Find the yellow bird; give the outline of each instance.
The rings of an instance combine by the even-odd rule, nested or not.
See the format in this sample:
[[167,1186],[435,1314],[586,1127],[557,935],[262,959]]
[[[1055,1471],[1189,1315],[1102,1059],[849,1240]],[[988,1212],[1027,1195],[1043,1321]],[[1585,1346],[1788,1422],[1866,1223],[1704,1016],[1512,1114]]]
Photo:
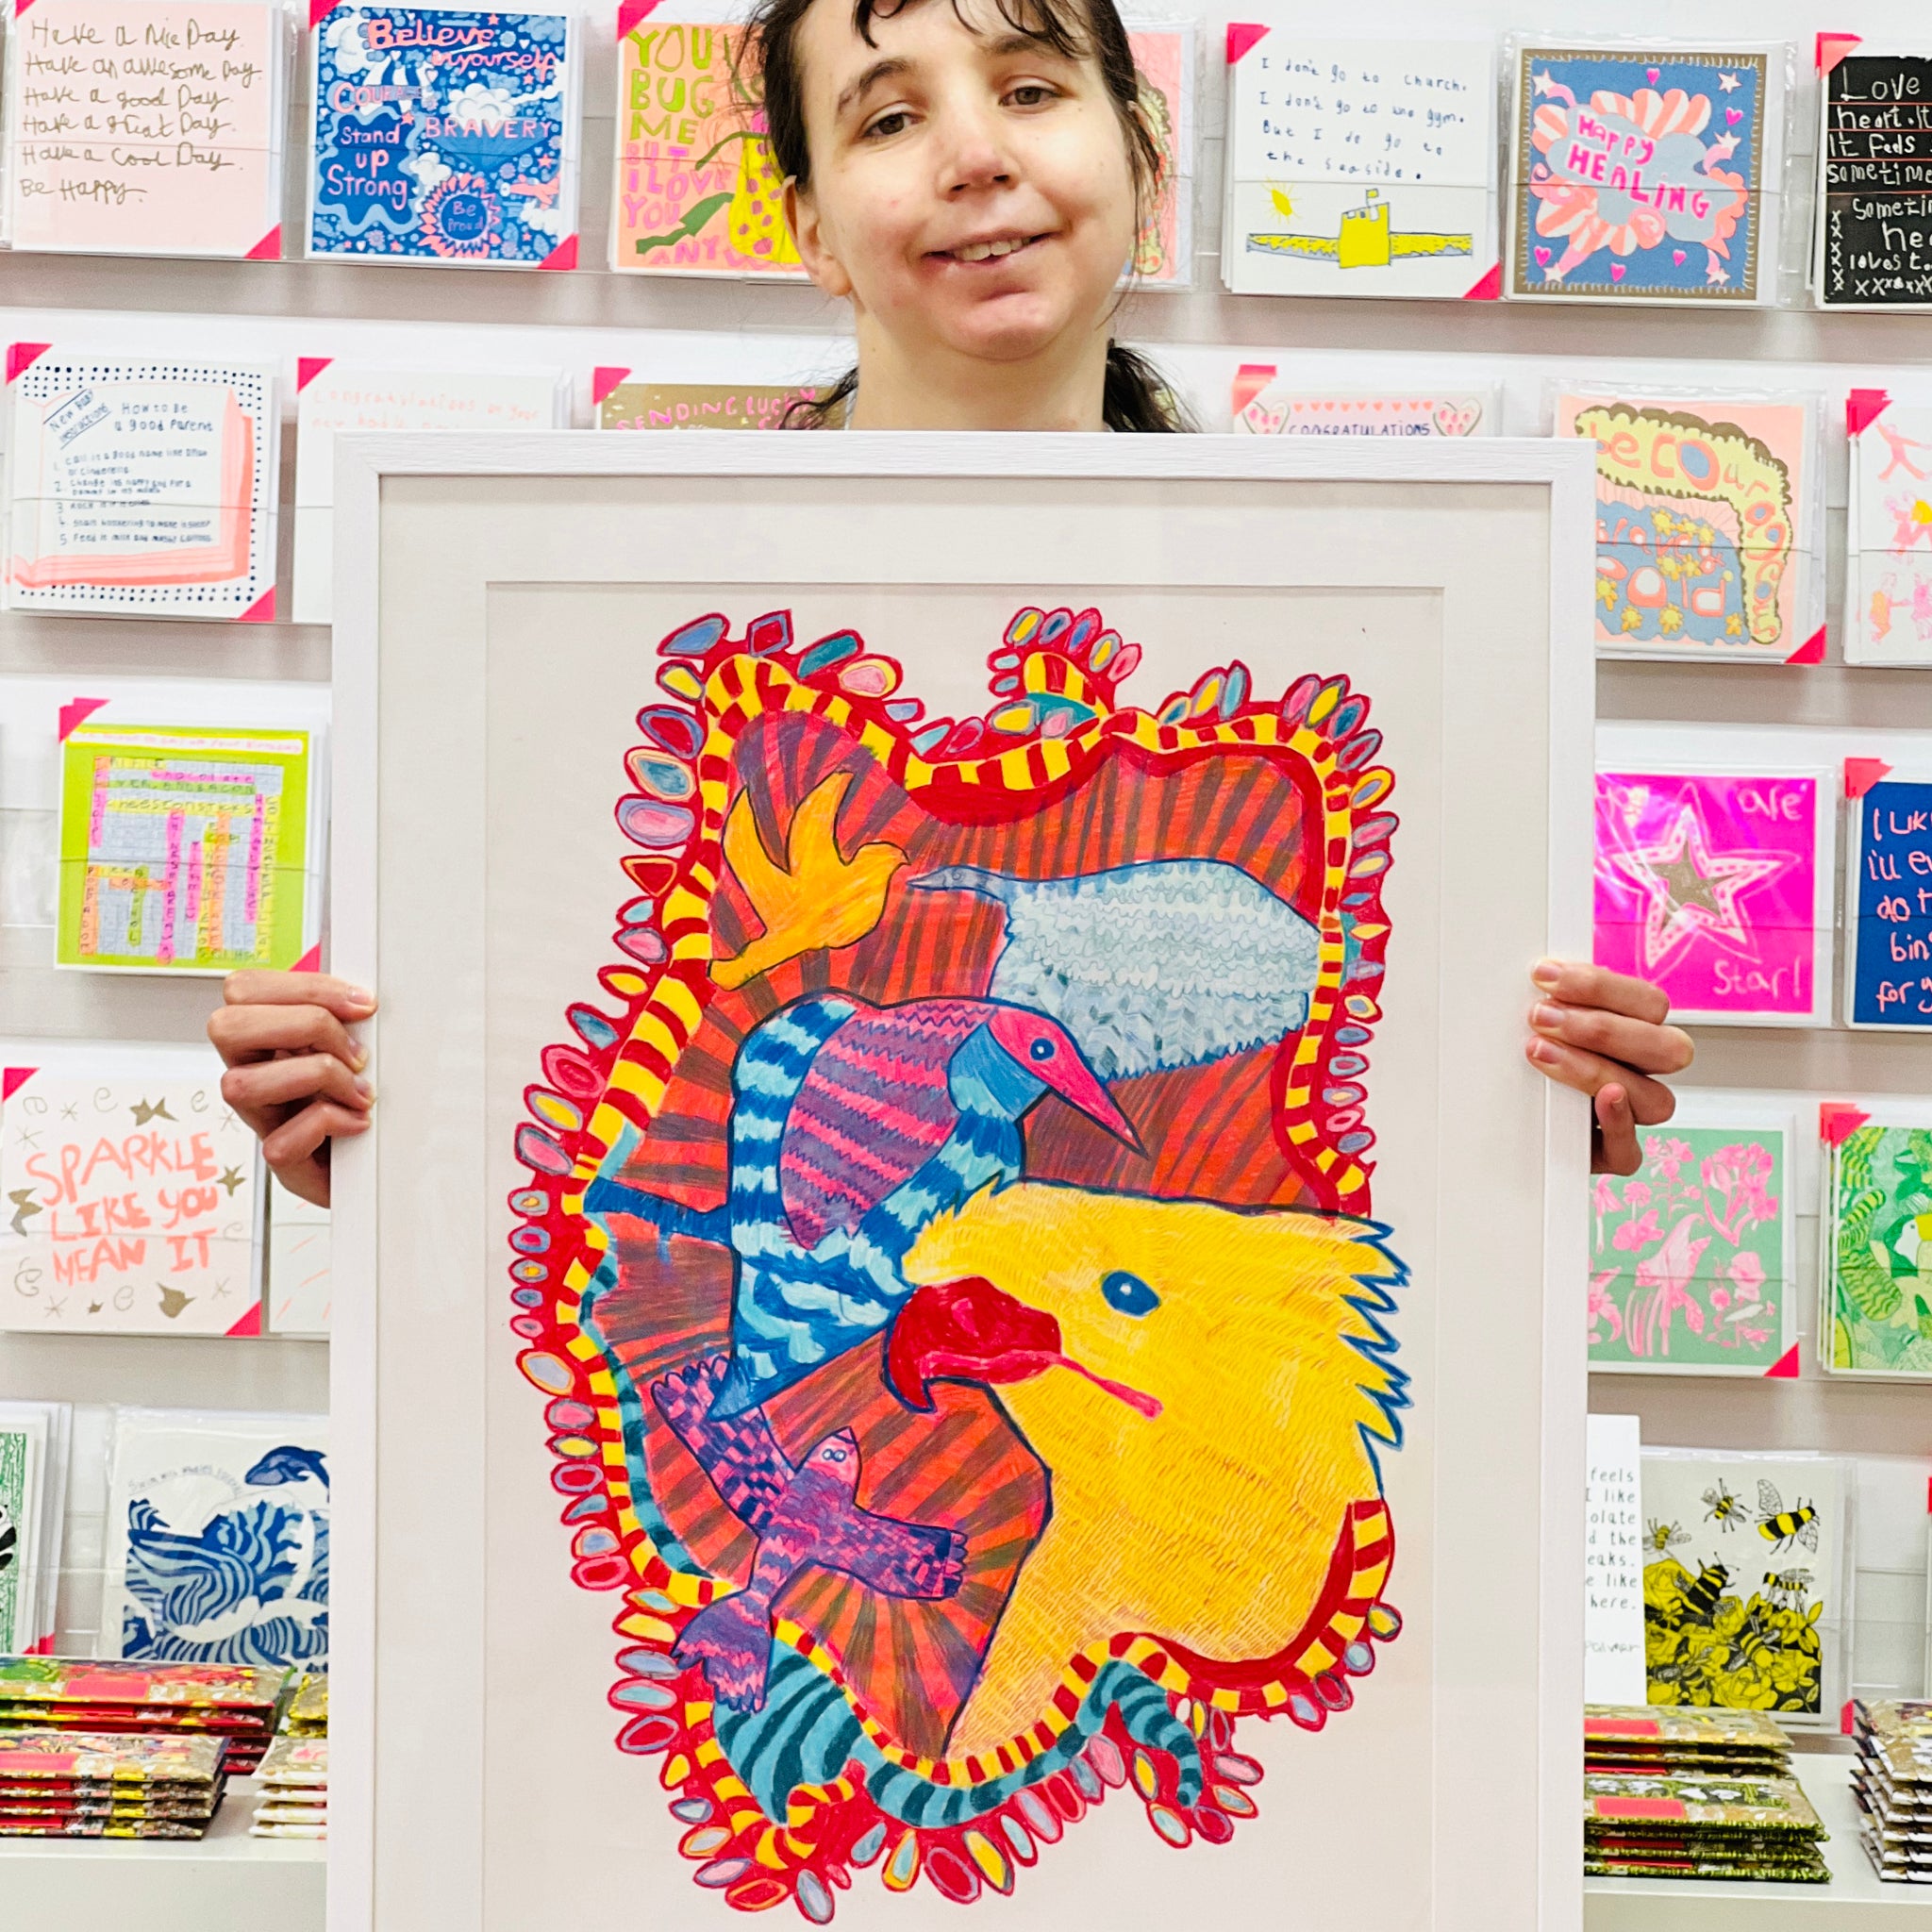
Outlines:
[[841,771],[824,779],[796,807],[788,836],[784,869],[774,863],[762,843],[748,793],[741,793],[727,820],[724,840],[724,856],[762,924],[763,932],[733,958],[713,963],[709,975],[720,986],[729,990],[808,952],[851,945],[874,930],[882,915],[891,876],[908,862],[904,851],[884,841],[863,845],[848,862],[841,857],[836,835],[837,818],[852,776]]
[[1319,1599],[1349,1507],[1379,1495],[1372,1441],[1392,1442],[1405,1378],[1387,1360],[1394,1346],[1377,1321],[1405,1274],[1369,1223],[1288,1210],[1246,1210],[1024,1182],[982,1192],[928,1226],[905,1259],[907,1278],[924,1285],[900,1312],[888,1347],[888,1380],[905,1401],[928,1407],[933,1378],[999,1384],[1001,1404],[1050,1474],[1050,1517],[1016,1580],[947,1748],[952,1755],[987,1751],[1036,1724],[1075,1652],[1120,1632],[1145,1632],[1222,1662],[1271,1658],[1299,1634]]

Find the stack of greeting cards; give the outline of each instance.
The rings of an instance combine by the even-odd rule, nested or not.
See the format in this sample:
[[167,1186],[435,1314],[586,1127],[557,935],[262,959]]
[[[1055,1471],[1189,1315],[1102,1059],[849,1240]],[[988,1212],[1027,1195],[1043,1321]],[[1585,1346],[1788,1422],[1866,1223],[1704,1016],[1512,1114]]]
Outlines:
[[1736,1778],[1722,1774],[1616,1774],[1585,1773],[1585,1870],[1587,1874],[1705,1879],[1827,1882],[1831,1876],[1820,1848],[1827,1831],[1794,1778]]
[[1757,1712],[1643,1706],[1586,1706],[1584,1724],[1586,1772],[1613,1776],[1719,1776],[1760,1780],[1791,1777],[1790,1740],[1776,1724]]
[[298,1739],[325,1739],[328,1734],[328,1677],[325,1674],[311,1674],[303,1679],[291,1701],[284,1726],[287,1736]]
[[[1847,568],[1843,640],[1846,662],[1932,666],[1932,403],[1895,400],[1882,391],[1854,391],[1847,408],[1851,455],[1847,521]],[[1932,156],[1932,124],[1921,138]],[[1932,117],[1930,98],[1919,111]],[[1932,75],[1932,59],[1923,63]]]
[[0,1657],[0,1730],[46,1730],[77,1739],[85,1735],[165,1739],[204,1738],[226,1744],[223,1769],[240,1775],[252,1773],[271,1745],[291,1689],[290,1673],[277,1669],[27,1657]]
[[246,1336],[260,1333],[261,1163],[256,1137],[220,1097],[220,1059],[208,1048],[42,1040],[0,1063],[0,1198],[10,1211],[0,1219],[0,1267],[10,1291],[0,1299],[0,1328],[33,1333]]
[[307,256],[391,264],[566,269],[576,266],[581,66],[578,20],[575,11],[474,11],[427,0],[391,6],[343,0],[332,9],[313,8]]
[[0,1728],[0,1837],[198,1839],[206,1833],[222,1803],[229,1765],[224,1740],[208,1735],[126,1735]]
[[0,1654],[31,1652],[53,1647],[72,1428],[72,1407],[62,1402],[0,1402]]
[[288,58],[285,8],[272,0],[34,0],[15,7],[0,178],[6,190],[4,231],[16,250],[272,259],[279,254]]
[[260,1767],[261,1792],[250,1831],[254,1837],[325,1840],[327,1836],[328,1774],[328,1739],[284,1736],[275,1740]]
[[273,369],[249,362],[92,353],[45,343],[15,342],[8,350],[5,588],[10,608],[25,610],[260,622],[274,617],[280,425]]
[[1857,1702],[1854,1703],[1854,1741],[1858,1755],[1851,1786],[1860,1812],[1860,1840],[1882,1879],[1932,1884],[1932,1704],[1921,1702]]
[[122,1408],[115,1410],[108,1453],[108,1500],[100,1647],[104,1656],[239,1666],[325,1665],[328,1651],[329,1504],[325,1418]]

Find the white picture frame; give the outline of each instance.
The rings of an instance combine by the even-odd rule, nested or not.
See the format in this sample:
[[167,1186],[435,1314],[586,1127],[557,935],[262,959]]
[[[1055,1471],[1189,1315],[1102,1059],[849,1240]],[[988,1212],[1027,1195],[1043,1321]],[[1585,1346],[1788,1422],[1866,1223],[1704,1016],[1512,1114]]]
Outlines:
[[[1546,950],[1580,957],[1587,933],[1591,466],[1587,449],[1535,441],[1397,447],[1266,439],[871,435],[792,438],[345,437],[337,445],[339,569],[333,971],[381,990],[382,1015],[362,1029],[384,1097],[374,1129],[336,1162],[335,1500],[330,1932],[521,1932],[566,1908],[542,1885],[569,1874],[573,1916],[656,1890],[670,1924],[719,1924],[720,1907],[690,1889],[653,1766],[611,1747],[608,1602],[571,1589],[530,1406],[499,1302],[517,1092],[487,1072],[503,1030],[554,1034],[558,985],[581,998],[608,942],[609,774],[579,745],[599,902],[541,930],[548,958],[591,948],[560,979],[505,955],[538,929],[499,902],[491,930],[452,951],[448,936],[491,894],[525,889],[503,814],[517,787],[508,765],[558,724],[511,699],[510,664],[569,703],[568,647],[606,650],[680,585],[728,585],[732,620],[817,593],[941,585],[961,600],[1067,575],[1145,598],[1262,592],[1295,606],[1294,641],[1245,649],[1310,652],[1302,620],[1404,636],[1419,612],[1452,673],[1444,701],[1388,699],[1423,815],[1404,889],[1417,949],[1437,944],[1448,985],[1393,1001],[1381,1060],[1441,1092],[1445,1110],[1380,1108],[1391,1219],[1436,1222],[1428,1291],[1405,1302],[1421,1407],[1408,1468],[1408,1612],[1429,1634],[1388,1670],[1395,1729],[1357,1709],[1355,1769],[1380,1795],[1365,1807],[1338,1759],[1257,1724],[1277,1825],[1242,1836],[1209,1867],[1145,1845],[1131,1790],[1023,1873],[1018,1924],[1068,1925],[1109,1900],[1198,1915],[1206,1883],[1230,1924],[1274,1924],[1289,1872],[1320,1918],[1349,1903],[1372,1924],[1414,1902],[1434,1932],[1487,1932],[1503,1917],[1558,1932],[1581,1927],[1575,1730],[1581,1674],[1584,1108],[1539,1081],[1521,1052],[1526,968]],[[913,1929],[940,1922],[937,1897],[891,1898],[861,1872],[841,1922]],[[1494,1187],[1416,1191],[1475,1133],[1495,1139]],[[578,1826],[556,1838],[558,1802],[618,1825],[591,1858]],[[1431,1316],[1443,1294],[1491,1296],[1497,1324]],[[598,741],[652,695],[647,653]],[[560,846],[539,889],[560,895],[585,861]],[[1353,1816],[1359,1857],[1310,1858]],[[1492,1233],[1501,1211],[1522,1237],[1500,1266]],[[1424,1479],[1466,1532],[1419,1501]],[[1516,1525],[1499,1555],[1496,1512]]]

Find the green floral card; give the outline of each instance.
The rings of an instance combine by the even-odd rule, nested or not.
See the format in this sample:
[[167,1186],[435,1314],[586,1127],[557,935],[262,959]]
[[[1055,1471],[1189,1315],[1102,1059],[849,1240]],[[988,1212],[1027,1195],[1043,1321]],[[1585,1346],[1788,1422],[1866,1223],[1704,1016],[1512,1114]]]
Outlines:
[[1657,1373],[1762,1375],[1780,1364],[1795,1342],[1793,1248],[1789,1165],[1793,1135],[1789,1118],[1766,1114],[1755,1122],[1669,1125],[1644,1135],[1642,1167],[1634,1177],[1593,1176],[1589,1339],[1591,1368]]
[[1856,1127],[1833,1152],[1823,1330],[1830,1338],[1824,1364],[1833,1372],[1873,1375],[1932,1376],[1932,1126],[1868,1124]]
[[33,1604],[28,1574],[32,1556],[32,1443],[26,1430],[0,1429],[0,1654],[27,1649],[38,1634],[31,1630]]

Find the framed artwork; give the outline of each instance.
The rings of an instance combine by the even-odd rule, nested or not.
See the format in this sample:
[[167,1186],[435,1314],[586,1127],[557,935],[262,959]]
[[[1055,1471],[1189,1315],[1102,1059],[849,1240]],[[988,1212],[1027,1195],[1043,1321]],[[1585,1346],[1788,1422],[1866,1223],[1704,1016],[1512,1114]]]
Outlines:
[[1850,1485],[1845,1462],[1828,1456],[1646,1448],[1643,1455],[1644,1575],[1648,1701],[1654,1704],[1763,1710],[1781,1725],[1816,1729],[1836,1724],[1843,1692],[1843,1649],[1849,1628]]
[[1233,292],[1487,299],[1497,288],[1494,47],[1486,38],[1404,41],[1304,34],[1264,25],[1234,23],[1226,28],[1228,117],[1222,276]]
[[1919,1030],[1932,1027],[1932,770],[1853,758],[1846,762],[1848,847],[1846,875],[1845,1023],[1851,1026]]
[[1598,963],[1657,982],[1670,994],[1675,1018],[1693,1024],[1816,1025],[1831,1014],[1838,774],[1768,744],[1761,757],[1749,730],[1660,731],[1612,725],[1598,733],[1594,957]]
[[[1932,404],[1894,399],[1884,391],[1852,391],[1847,406],[1850,455],[1843,653],[1848,663],[1932,665]],[[1932,151],[1932,128],[1923,138]],[[1932,95],[1924,112],[1932,116]]]
[[1820,1327],[1820,1364],[1829,1373],[1871,1378],[1932,1378],[1932,1105],[1874,1097],[1835,1122],[1826,1108],[1824,1123],[1833,1132],[1826,1183]]
[[1822,78],[1815,235],[1811,277],[1814,299],[1825,308],[1923,309],[1932,307],[1932,270],[1911,214],[1932,182],[1932,45],[1887,45],[1878,38],[1824,35],[1818,43]]
[[1720,50],[1659,42],[1583,43],[1511,42],[1510,249],[1507,293],[1513,298],[1637,303],[1755,305],[1774,301],[1788,81],[1792,58],[1789,43],[1739,45]]
[[1641,1136],[1642,1164],[1635,1176],[1593,1176],[1589,1307],[1590,1362],[1592,1372],[1758,1376],[1795,1374],[1797,1341],[1797,1116],[1793,1107],[1745,1095],[1714,1096],[1685,1091],[1673,1121]]
[[[342,1570],[332,1627],[333,1890],[339,1928],[526,1926],[560,1895],[614,1913],[645,1884],[699,1916],[765,1907],[919,1925],[958,1901],[1061,1925],[1086,1911],[1269,1912],[1291,1878],[1312,1913],[1461,1930],[1574,1909],[1574,1717],[1581,1683],[1583,1109],[1524,1064],[1519,962],[1581,943],[1589,663],[1579,645],[1589,464],[1574,449],[1115,438],[849,436],[358,442],[338,482],[343,531],[382,561],[340,617],[338,971],[377,974],[383,1120],[337,1171],[336,1456]],[[1439,1698],[1465,1668],[1502,1689],[1479,1733],[1443,1717]],[[412,772],[441,788],[436,854],[407,841]],[[1479,1205],[1449,1183],[1474,1133],[1498,1152]],[[437,1362],[475,1401],[427,1399],[419,1352],[434,1335]],[[473,936],[477,972],[449,980],[449,921]],[[1527,1236],[1498,1261],[1496,1216]]]
[[1592,440],[1598,451],[1596,639],[1601,655],[1632,658],[1708,658],[1729,662],[1821,662],[1823,651],[1823,508],[1816,397],[1701,397],[1592,390],[1556,396],[1555,434]]

